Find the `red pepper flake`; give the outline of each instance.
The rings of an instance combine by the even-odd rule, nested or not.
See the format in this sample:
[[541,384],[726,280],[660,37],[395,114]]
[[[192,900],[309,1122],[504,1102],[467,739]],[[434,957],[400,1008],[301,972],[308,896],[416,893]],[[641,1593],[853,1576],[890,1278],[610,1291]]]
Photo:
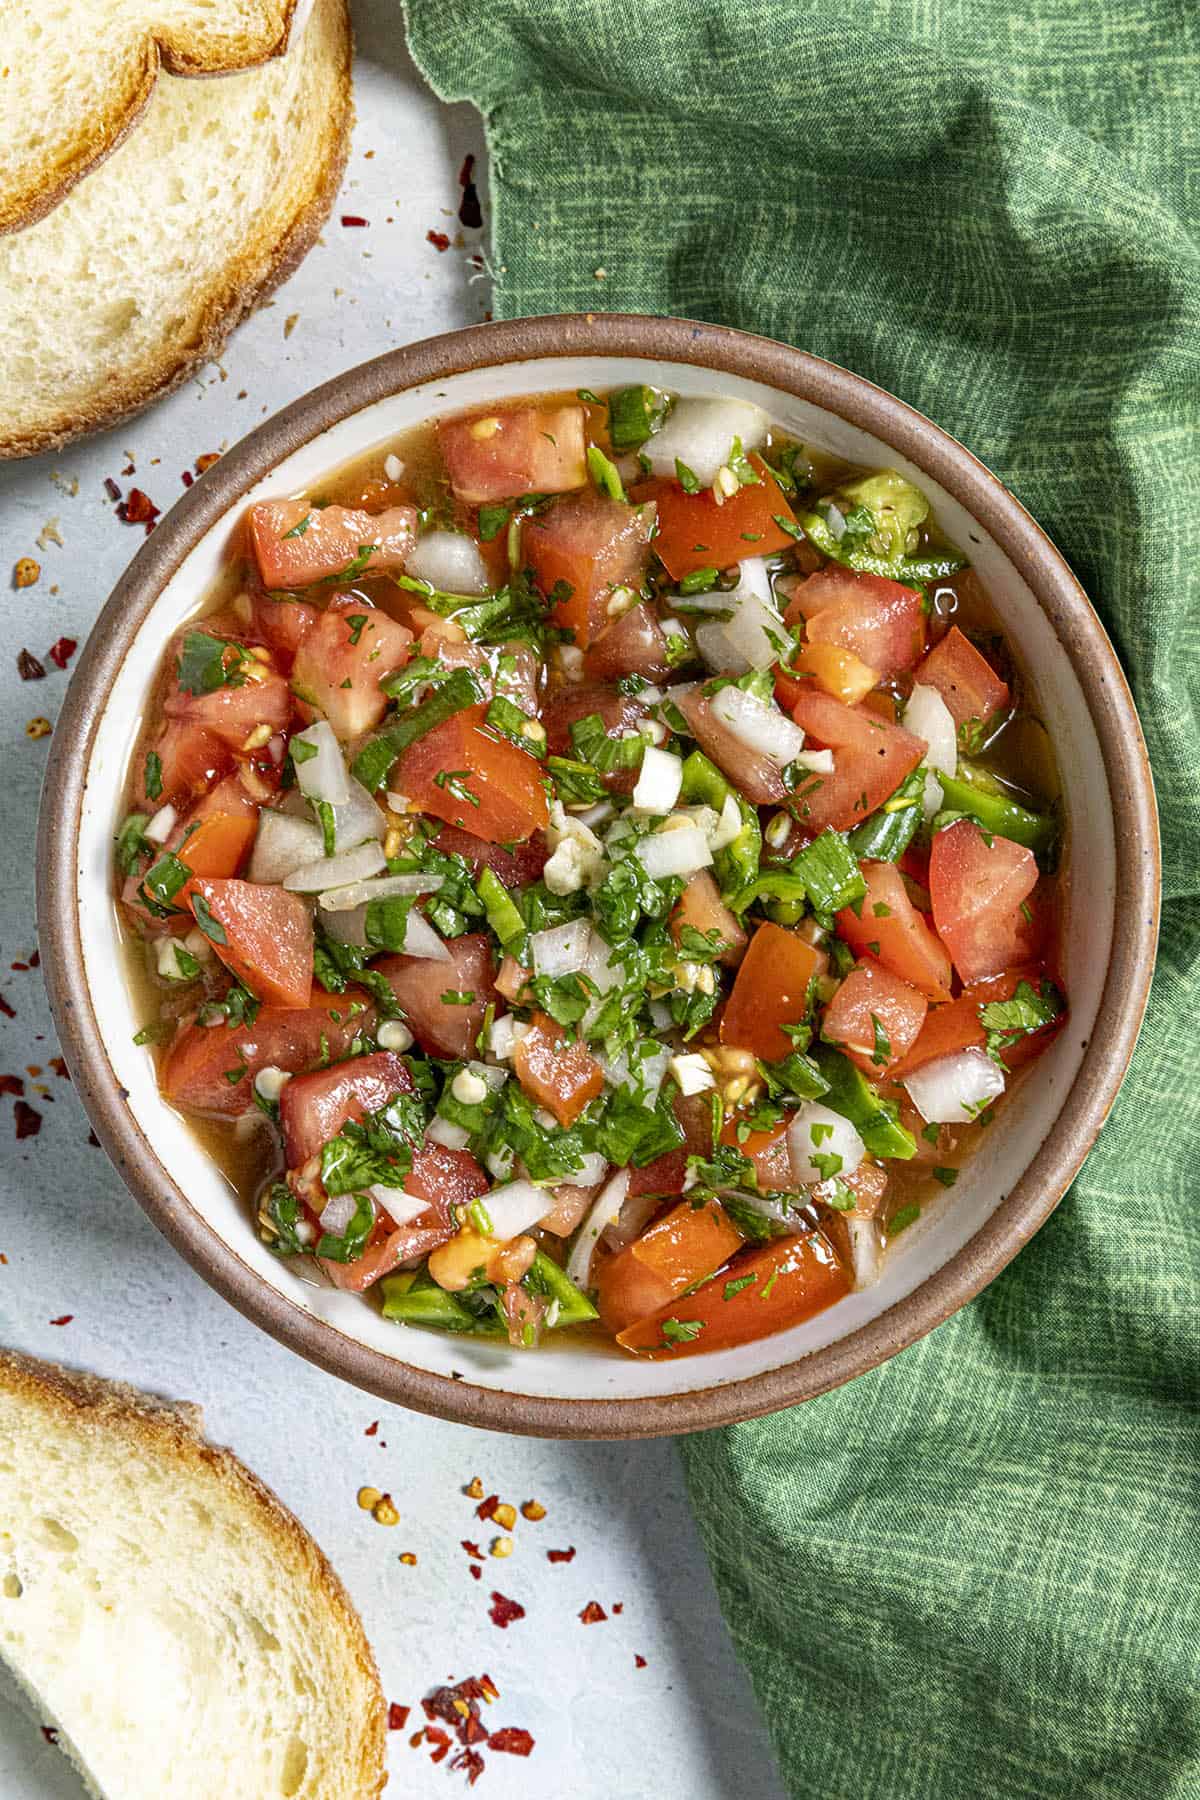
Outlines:
[[547,1551],[547,1559],[551,1564],[568,1563],[573,1560],[576,1554],[576,1547],[572,1546],[565,1549],[554,1549]]
[[185,488],[190,488],[193,484],[194,478],[190,470],[184,470],[181,474],[181,480]]
[[589,1624],[606,1621],[608,1616],[599,1603],[593,1600],[587,1603],[578,1616],[583,1624]]
[[41,1065],[26,1065],[26,1073],[32,1078],[40,1077],[43,1072]]
[[0,1014],[13,1019],[17,1016],[15,1010],[3,995],[0,993]]
[[49,1321],[50,1325],[57,1327],[63,1327],[69,1324],[74,1318],[74,1314],[65,1314],[53,1319]]
[[115,502],[121,501],[121,490],[115,480],[110,477],[106,477],[104,481],[105,488],[110,498]]
[[468,154],[465,158],[459,173],[459,184],[463,190],[458,214],[460,223],[465,227],[471,229],[481,228],[483,222],[477,187],[473,179],[473,172],[475,161],[474,155]]
[[5,1073],[0,1075],[0,1095],[10,1094],[18,1097],[24,1094],[24,1080],[19,1076]]
[[647,1665],[647,1659],[640,1654],[635,1653],[634,1661],[636,1669],[644,1669]]
[[393,1702],[389,1705],[388,1714],[388,1730],[400,1730],[404,1728],[410,1715],[410,1707]]
[[8,1256],[4,1253],[0,1253],[0,1266],[8,1266]]
[[484,1559],[484,1554],[480,1548],[471,1540],[461,1540],[461,1545],[468,1555],[481,1561]]
[[36,970],[40,965],[40,951],[36,950],[31,955],[29,961],[30,967]]
[[426,233],[426,240],[435,247],[438,251],[443,253],[449,249],[451,241],[448,235],[444,232],[431,229]]
[[462,1770],[466,1773],[468,1784],[472,1788],[484,1770],[485,1765],[482,1756],[475,1750],[466,1748],[455,1757],[450,1766],[454,1770]]
[[465,157],[460,169],[458,177],[458,184],[464,188],[470,183],[473,177],[473,171],[476,159],[473,153],[468,153]]
[[64,1059],[60,1056],[55,1056],[50,1059],[50,1066],[56,1075],[60,1078],[70,1081],[70,1076]]
[[100,1142],[93,1131],[89,1130],[87,1142],[90,1147],[101,1148]]
[[77,648],[77,640],[66,636],[59,638],[51,647],[48,653],[51,660],[60,670],[65,670],[70,659]]
[[133,524],[153,524],[159,516],[160,510],[143,491],[135,487],[130,490],[128,497],[118,508],[118,515],[125,522]]
[[492,1733],[489,1742],[491,1750],[527,1757],[534,1747],[534,1737],[524,1728],[507,1727]]
[[491,1594],[492,1605],[489,1611],[489,1617],[498,1628],[505,1629],[513,1622],[526,1616],[526,1609],[519,1603],[494,1590]]
[[51,1745],[57,1745],[59,1741],[59,1733],[57,1728],[46,1726],[41,1726],[41,1732],[46,1742]]
[[474,1564],[469,1564],[469,1572],[472,1577],[477,1580],[481,1579],[482,1569],[480,1565]]
[[476,1515],[480,1520],[489,1521],[494,1517],[496,1509],[500,1503],[498,1495],[492,1494],[485,1498],[476,1509]]
[[624,1612],[623,1603],[615,1603],[612,1607],[612,1613],[615,1615],[620,1615]]
[[412,1735],[409,1739],[410,1748],[419,1748],[424,1738],[424,1732],[423,1728]]
[[364,1435],[372,1437],[377,1434],[379,1427],[379,1421],[375,1420],[365,1428]]
[[202,475],[220,459],[220,452],[204,453],[196,458],[195,467],[197,475]]
[[431,1755],[431,1761],[436,1764],[444,1760],[452,1746],[452,1741],[448,1734],[438,1726],[426,1726],[425,1731],[426,1741],[436,1746]]
[[343,227],[354,228],[362,228],[368,226],[368,220],[364,217],[357,215],[351,215],[342,215],[340,222]]
[[46,677],[47,672],[44,666],[27,648],[23,648],[18,654],[16,661],[19,675],[23,681],[38,680]]
[[14,1111],[15,1125],[15,1134],[18,1141],[35,1136],[40,1132],[43,1117],[25,1101],[18,1098],[15,1103]]

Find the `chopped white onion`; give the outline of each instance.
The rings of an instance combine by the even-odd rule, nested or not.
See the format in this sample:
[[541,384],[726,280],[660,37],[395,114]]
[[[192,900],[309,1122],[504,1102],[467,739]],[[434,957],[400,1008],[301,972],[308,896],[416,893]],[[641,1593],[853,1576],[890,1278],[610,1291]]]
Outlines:
[[592,1256],[601,1233],[609,1226],[617,1222],[630,1185],[630,1171],[622,1168],[608,1181],[596,1199],[579,1229],[566,1266],[567,1278],[580,1287],[587,1287]]
[[599,1152],[584,1153],[579,1169],[572,1172],[571,1180],[572,1184],[581,1188],[593,1187],[603,1181],[608,1171],[608,1160]]
[[[844,1117],[818,1102],[805,1102],[794,1115],[788,1127],[788,1147],[793,1177],[799,1187],[812,1186],[832,1176],[848,1176],[856,1171],[866,1154],[864,1142],[855,1127]],[[829,1164],[828,1158],[841,1159],[834,1165]]]
[[351,777],[348,782],[349,796],[346,804],[334,806],[334,848],[337,853],[351,848],[371,838],[382,840],[386,834],[387,826],[382,811],[374,799],[359,782]]
[[937,774],[928,769],[925,774],[922,796],[923,815],[927,820],[932,819],[942,809],[944,798],[942,785]]
[[176,808],[170,804],[166,804],[156,812],[145,827],[143,834],[150,841],[159,844],[165,843],[175,828],[178,816]]
[[926,742],[927,750],[922,762],[924,767],[953,776],[957,766],[957,736],[955,722],[940,692],[932,686],[916,684],[902,713],[902,723],[905,729]]
[[320,828],[309,819],[294,817],[288,813],[273,809],[264,809],[259,813],[257,833],[247,873],[250,881],[275,885],[282,882],[297,869],[323,857],[323,836]]
[[471,1134],[467,1128],[435,1115],[425,1130],[425,1141],[432,1141],[454,1150],[465,1149],[470,1140]]
[[553,1194],[527,1180],[519,1179],[489,1191],[481,1200],[491,1222],[491,1235],[503,1241],[508,1241],[526,1231],[555,1207]]
[[882,1269],[883,1247],[879,1229],[874,1219],[843,1214],[842,1221],[846,1232],[852,1271],[853,1284],[856,1291],[861,1291],[874,1285],[879,1279]]
[[768,758],[781,768],[797,758],[804,745],[804,732],[773,703],[765,703],[754,695],[732,685],[721,689],[711,700],[712,715],[749,749]]
[[517,1020],[510,1014],[506,1014],[492,1022],[488,1043],[490,1054],[499,1061],[511,1060],[521,1037],[525,1035],[531,1027],[527,1024]]
[[333,1236],[342,1236],[357,1210],[357,1195],[350,1193],[335,1196],[328,1201],[319,1218],[322,1231]]
[[283,885],[288,891],[300,893],[320,893],[332,888],[343,888],[371,877],[386,867],[386,859],[379,844],[373,840],[348,851],[302,864],[284,879]]
[[472,1060],[466,1064],[464,1069],[460,1074],[469,1072],[476,1080],[481,1081],[489,1092],[494,1093],[504,1087],[508,1079],[508,1072],[478,1060]]
[[734,438],[740,439],[744,454],[763,445],[769,424],[767,412],[751,402],[730,398],[684,398],[677,401],[663,428],[641,447],[653,474],[675,478],[677,459],[689,468],[703,488],[711,485],[732,454]]
[[834,770],[834,756],[831,749],[815,750],[803,749],[792,760],[800,767],[822,774],[831,774]]
[[713,859],[705,832],[695,825],[689,824],[668,830],[661,830],[641,838],[636,842],[635,853],[651,879],[661,880],[677,875],[686,876],[711,865]]
[[986,1106],[1005,1091],[1005,1073],[981,1048],[972,1047],[936,1059],[904,1078],[903,1083],[922,1118],[931,1123],[966,1123],[975,1120]]
[[672,1056],[670,1060],[670,1069],[682,1095],[686,1097],[702,1093],[715,1087],[715,1075],[699,1051]]
[[371,1196],[390,1216],[399,1227],[412,1222],[427,1210],[429,1203],[427,1199],[409,1194],[404,1188],[380,1184],[375,1184],[368,1191]]
[[451,593],[481,595],[488,592],[490,585],[487,567],[476,542],[464,534],[443,530],[434,530],[421,535],[405,560],[405,573],[437,589]]
[[612,801],[602,801],[574,815],[578,822],[594,832],[597,826],[606,823],[613,817],[615,810]]
[[645,1037],[610,1059],[600,1051],[596,1056],[608,1084],[615,1088],[625,1086],[635,1091],[644,1106],[651,1107],[655,1104],[670,1061],[671,1050]]
[[385,458],[384,471],[386,478],[390,483],[397,483],[401,480],[404,470],[404,464],[399,457],[390,452]]
[[385,792],[385,797],[388,807],[398,815],[403,816],[410,810],[411,804],[409,797],[401,793],[389,789]]
[[726,796],[716,829],[708,833],[709,848],[715,853],[726,847],[736,839],[742,828],[742,814],[736,795],[730,791]]
[[350,911],[324,913],[321,923],[328,935],[337,941],[359,948],[367,948],[366,929],[367,907],[364,903]]
[[534,933],[529,940],[536,974],[556,978],[577,972],[584,968],[590,947],[591,927],[586,919],[578,919],[553,928]]
[[715,672],[741,674],[750,669],[768,669],[779,659],[781,645],[787,640],[787,628],[774,604],[770,578],[765,559],[758,557],[741,562],[738,586],[720,596],[733,610],[728,621],[708,621],[696,630],[696,644],[703,658]]
[[294,735],[291,742],[309,746],[315,751],[314,755],[297,758],[293,749],[293,760],[299,790],[307,797],[326,801],[335,806],[345,806],[350,800],[350,780],[340,746],[331,726],[323,719]]
[[649,1003],[649,1011],[652,1024],[658,1030],[665,1030],[670,1029],[674,1022],[670,1007],[667,1001],[661,998],[654,998]]
[[443,876],[413,873],[390,876],[384,875],[321,892],[319,903],[322,910],[328,912],[347,912],[372,901],[400,896],[421,896],[436,892],[443,884]]
[[839,541],[845,533],[847,526],[847,521],[844,515],[834,502],[830,501],[826,503],[825,512],[826,521],[833,536]]
[[681,758],[647,744],[637,782],[632,793],[632,804],[637,810],[665,815],[670,812],[679,796],[682,783],[683,764]]
[[443,940],[425,918],[414,908],[408,915],[402,953],[413,958],[443,962],[453,962],[452,957]]

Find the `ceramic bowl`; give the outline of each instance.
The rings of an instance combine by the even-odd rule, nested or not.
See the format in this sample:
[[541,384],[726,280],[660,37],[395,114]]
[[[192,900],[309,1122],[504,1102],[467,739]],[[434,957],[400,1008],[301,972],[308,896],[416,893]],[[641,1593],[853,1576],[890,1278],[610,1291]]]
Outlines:
[[[1107,636],[1066,562],[1017,501],[966,449],[913,410],[854,374],[777,343],[697,322],[585,314],[492,324],[398,349],[324,385],[262,425],[211,469],[157,526],[107,603],[74,673],[51,755],[40,824],[39,907],[43,964],[64,1052],[95,1131],[141,1205],[190,1263],[239,1310],[305,1357],[371,1392],[430,1413],[491,1428],[576,1437],[666,1434],[716,1426],[805,1400],[872,1368],[939,1324],[991,1282],[1045,1220],[1076,1173],[1104,1120],[1130,1059],[1147,996],[1157,926],[1159,863],[1153,786],[1133,701]],[[986,1151],[888,1254],[882,1281],[793,1330],[735,1349],[669,1363],[638,1361],[616,1350],[546,1348],[532,1353],[390,1325],[362,1301],[309,1285],[259,1243],[248,1211],[157,1091],[150,1053],[132,1043],[139,1023],[121,968],[112,895],[111,848],[127,761],[163,645],[204,597],[249,502],[311,486],[330,470],[429,417],[536,391],[615,387],[639,379],[688,395],[735,395],[758,402],[787,432],[860,465],[894,465],[923,487],[948,535],[968,549],[1007,629],[1029,659],[1062,771],[1069,824],[1063,971],[1071,1002],[1070,1023],[992,1126]]]

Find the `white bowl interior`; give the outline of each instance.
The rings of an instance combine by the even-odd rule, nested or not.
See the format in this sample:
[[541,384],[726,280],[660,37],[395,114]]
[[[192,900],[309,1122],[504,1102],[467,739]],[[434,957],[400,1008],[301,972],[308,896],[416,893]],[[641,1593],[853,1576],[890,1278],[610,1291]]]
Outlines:
[[299,449],[248,494],[236,514],[257,498],[309,488],[333,468],[433,416],[524,393],[588,386],[598,389],[643,379],[685,395],[734,395],[758,402],[788,433],[858,464],[896,466],[924,487],[949,537],[968,549],[1007,629],[1034,675],[1042,712],[1056,747],[1071,826],[1063,969],[1071,1000],[1072,1025],[1040,1060],[990,1130],[986,1153],[969,1162],[952,1193],[940,1199],[889,1253],[881,1282],[791,1331],[735,1349],[663,1364],[637,1360],[619,1351],[544,1347],[534,1354],[390,1324],[359,1299],[312,1286],[259,1243],[247,1211],[180,1117],[159,1096],[150,1052],[131,1042],[141,1023],[123,973],[111,896],[111,843],[131,743],[166,640],[197,608],[216,577],[233,532],[235,514],[212,529],[187,557],[140,628],[112,689],[90,756],[79,844],[78,899],[83,950],[93,1006],[113,1069],[152,1148],[214,1232],[261,1280],[337,1331],[392,1358],[448,1377],[453,1371],[484,1387],[545,1398],[638,1399],[717,1386],[777,1369],[870,1323],[942,1267],[987,1221],[1051,1131],[1082,1059],[1098,1008],[1114,928],[1115,860],[1112,808],[1100,745],[1073,668],[1034,596],[1000,547],[938,484],[875,437],[822,409],[755,381],[693,366],[616,356],[571,356],[471,371],[376,402]]

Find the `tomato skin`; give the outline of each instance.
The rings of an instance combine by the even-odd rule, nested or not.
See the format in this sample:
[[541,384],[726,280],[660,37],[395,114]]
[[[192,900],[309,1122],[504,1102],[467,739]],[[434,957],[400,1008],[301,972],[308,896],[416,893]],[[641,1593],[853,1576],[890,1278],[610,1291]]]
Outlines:
[[453,825],[443,825],[432,841],[435,847],[446,854],[461,855],[477,873],[485,867],[491,869],[508,889],[530,884],[540,878],[549,854],[544,838],[539,832],[509,851],[500,844],[488,842]]
[[539,1106],[547,1107],[564,1128],[570,1127],[586,1107],[603,1089],[603,1071],[581,1041],[569,1042],[564,1028],[546,1015],[534,1012],[530,1030],[519,1040],[514,1057],[514,1068],[522,1087]]
[[[362,990],[349,990],[340,997],[316,989],[307,1010],[262,1006],[253,1025],[204,1027],[193,1023],[183,1027],[166,1054],[160,1070],[160,1085],[167,1100],[182,1110],[216,1116],[235,1117],[254,1109],[252,1082],[259,1070],[271,1065],[296,1075],[322,1056],[323,1042],[331,1056],[344,1055],[359,1030],[370,1032],[375,1017],[373,1004]],[[242,1067],[245,1072],[235,1081],[227,1080],[227,1073]]]
[[[789,712],[811,684],[850,707],[863,700],[879,682],[880,674],[851,650],[830,642],[815,642],[800,645],[790,654],[788,670],[776,669],[775,690],[780,706]],[[803,673],[799,680],[789,672],[794,669]]]
[[[400,505],[376,514],[337,505],[318,508],[303,500],[286,499],[259,503],[250,509],[247,531],[263,585],[267,589],[300,589],[316,581],[339,577],[352,568],[361,575],[401,567],[415,542],[417,518],[414,507]],[[359,560],[366,545],[376,546],[368,558]],[[307,519],[308,523],[298,535],[290,535]]]
[[378,1111],[397,1095],[414,1091],[408,1067],[396,1053],[379,1052],[354,1058],[308,1074],[294,1076],[281,1092],[279,1104],[287,1167],[300,1168],[337,1134],[348,1120],[360,1121],[366,1113]]
[[489,1188],[489,1179],[475,1159],[466,1151],[456,1151],[431,1143],[414,1153],[413,1167],[402,1183],[408,1193],[428,1201],[427,1211],[406,1225],[397,1227],[383,1209],[377,1209],[376,1225],[362,1256],[348,1264],[317,1258],[336,1287],[359,1293],[402,1264],[418,1261],[449,1240],[456,1230],[450,1208],[468,1203]]
[[[841,1046],[849,1057],[870,1079],[879,1079],[905,1056],[917,1039],[928,1009],[928,1002],[918,991],[871,958],[866,956],[849,973],[823,1011],[822,1037]],[[889,1046],[876,1048],[875,1020],[877,1019]]]
[[[429,1055],[449,1059],[468,1059],[475,1055],[475,1042],[482,1025],[487,1005],[495,996],[491,941],[487,933],[471,933],[446,941],[451,963],[398,956],[385,957],[373,965],[385,976],[420,1047]],[[440,996],[447,991],[474,994],[473,1000],[467,1005],[446,1004]]]
[[[508,741],[483,729],[486,706],[465,708],[417,740],[396,760],[388,784],[409,797],[416,809],[432,815],[479,838],[502,843],[523,841],[548,824],[549,810],[538,761]],[[439,783],[437,776],[458,776],[460,780]]]
[[145,790],[145,757],[138,768],[134,807],[153,813],[168,802],[182,808],[215,784],[231,766],[232,756],[227,745],[201,725],[183,718],[167,718],[149,748],[161,759],[161,790],[152,798]]
[[633,1243],[604,1261],[598,1273],[599,1308],[603,1324],[615,1335],[650,1311],[655,1311],[721,1266],[741,1247],[744,1238],[718,1201],[712,1199],[699,1208],[686,1199],[655,1222]]
[[653,547],[672,578],[677,581],[693,571],[709,567],[725,569],[749,556],[762,557],[793,546],[794,536],[775,523],[778,516],[795,525],[794,513],[785,495],[761,458],[751,453],[750,462],[762,478],[759,483],[745,485],[718,506],[710,488],[689,496],[677,481],[662,478],[638,485],[636,496],[656,501],[659,529]]
[[678,942],[685,927],[690,927],[703,935],[715,930],[718,934],[717,942],[724,946],[718,960],[725,967],[736,967],[743,958],[748,940],[746,932],[730,909],[723,902],[715,880],[707,870],[700,870],[688,879],[671,919],[672,932]]
[[[656,1357],[684,1356],[733,1347],[791,1327],[827,1308],[849,1292],[849,1282],[832,1248],[818,1233],[776,1240],[742,1256],[691,1294],[679,1298],[619,1333],[617,1341],[624,1348]],[[673,1318],[683,1322],[698,1322],[703,1327],[695,1337],[673,1342],[663,1340],[663,1323]],[[754,1279],[726,1298],[726,1288],[748,1276]]]
[[576,404],[557,408],[522,407],[438,422],[437,439],[453,492],[470,506],[515,498],[526,493],[559,493],[583,486],[587,479],[584,437],[584,409]]
[[952,976],[950,956],[913,903],[895,864],[865,861],[860,867],[868,889],[858,912],[848,908],[837,914],[837,932],[860,957],[868,953],[933,1003],[949,1001]]
[[307,909],[300,897],[277,887],[239,880],[196,876],[186,883],[178,898],[197,915],[197,899],[205,901],[210,915],[224,934],[225,942],[213,941],[214,952],[262,1002],[285,1008],[307,1008],[310,1002],[313,974],[313,926]]
[[259,665],[266,673],[263,681],[246,680],[240,687],[224,686],[206,694],[192,694],[177,688],[170,693],[164,703],[164,711],[168,718],[186,720],[200,726],[234,751],[242,750],[246,737],[261,724],[269,725],[273,733],[285,730],[292,714],[292,701],[287,682],[279,671]]
[[805,831],[814,837],[829,826],[845,830],[862,821],[893,793],[920,762],[927,749],[925,742],[897,725],[891,725],[861,707],[850,707],[815,689],[800,695],[791,715],[816,745],[834,750],[834,773],[820,778],[820,786],[806,783],[795,808]]
[[589,680],[614,681],[627,674],[638,674],[653,682],[669,674],[671,667],[666,638],[654,614],[646,603],[640,602],[598,632],[584,658],[584,673]]
[[762,923],[755,931],[740,967],[720,1022],[720,1043],[749,1049],[762,1060],[773,1061],[789,1055],[795,1046],[780,1026],[801,1021],[805,1017],[808,987],[822,960],[817,950],[794,932],[770,923]]
[[767,757],[749,748],[713,712],[712,700],[703,694],[701,683],[676,695],[677,704],[700,748],[755,806],[781,801],[789,796],[779,767]]
[[791,599],[784,616],[789,625],[806,619],[808,643],[834,645],[852,653],[865,665],[878,671],[877,679],[911,669],[925,649],[925,624],[921,594],[891,580],[830,564],[790,587]]
[[920,663],[915,676],[917,683],[934,687],[941,695],[957,726],[961,727],[975,720],[985,722],[1009,705],[1011,691],[983,656],[957,626],[952,625],[947,633]]
[[353,593],[336,595],[301,642],[293,664],[292,689],[299,697],[316,706],[328,721],[339,740],[345,742],[379,726],[389,703],[379,684],[408,663],[413,637],[411,630]]
[[[1011,999],[1020,981],[1027,981],[1036,991],[1047,976],[1045,968],[1037,963],[1028,963],[970,985],[951,1004],[931,1008],[919,1036],[903,1060],[890,1071],[896,1081],[939,1058],[969,1048],[984,1048],[987,1035],[979,1019],[979,1007],[985,1003]],[[1012,1071],[1041,1054],[1063,1026],[1065,1015],[1039,1031],[1025,1035],[1000,1053],[1006,1068]]]
[[574,631],[576,647],[586,649],[610,624],[607,605],[614,586],[640,587],[644,578],[653,519],[653,511],[591,493],[567,497],[523,524],[521,540],[523,562],[532,572],[536,584],[547,600],[558,583],[563,581],[571,593],[554,605],[554,625]]
[[1038,870],[1033,851],[996,835],[987,840],[974,824],[964,819],[935,835],[931,851],[929,881],[935,926],[966,986],[1003,971],[1021,958],[1027,946],[1021,906],[1038,882]]

